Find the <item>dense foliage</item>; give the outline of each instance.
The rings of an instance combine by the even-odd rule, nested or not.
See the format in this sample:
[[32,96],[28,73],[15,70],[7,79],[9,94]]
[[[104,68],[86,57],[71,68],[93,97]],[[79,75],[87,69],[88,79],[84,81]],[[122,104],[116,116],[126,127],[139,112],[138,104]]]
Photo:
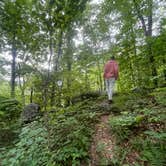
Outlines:
[[0,146],[6,145],[11,143],[15,137],[17,137],[18,134],[16,133],[19,132],[15,129],[17,129],[19,125],[19,121],[18,120],[20,116],[21,110],[21,106],[19,102],[15,99],[11,99],[1,96],[0,97]]
[[[89,158],[89,150],[91,138],[93,131],[93,127],[97,121],[97,114],[89,109],[90,106],[86,107],[85,103],[79,103],[72,107],[65,109],[60,110],[56,112],[50,112],[44,116],[40,122],[35,121],[23,127],[20,132],[18,141],[13,148],[8,150],[2,149],[2,153],[1,157],[3,158],[2,164],[5,166],[10,165],[71,165],[80,165],[80,162],[87,163]],[[92,103],[94,102],[85,102],[88,104]]]
[[[91,144],[92,138],[94,131],[94,126],[98,123],[98,119],[103,113],[110,114],[109,125],[111,134],[115,136],[116,140],[116,145],[114,148],[114,157],[112,161],[108,161],[101,157],[101,163],[105,163],[114,165],[131,164],[138,165],[147,163],[150,165],[164,165],[165,159],[165,143],[164,141],[166,137],[164,130],[165,130],[165,94],[165,88],[161,88],[143,95],[139,93],[122,94],[122,93],[115,97],[115,102],[109,110],[106,105],[103,105],[103,96],[96,98],[96,97],[89,99],[87,98],[77,102],[73,105],[66,108],[48,111],[41,120],[32,122],[22,127],[17,141],[13,147],[1,148],[2,165],[38,165],[42,164],[47,165],[75,165],[88,164],[90,161],[90,153],[89,149]],[[97,147],[99,153],[102,149],[102,144]],[[134,161],[130,159],[131,155]],[[162,95],[162,99],[158,97]]]
[[[166,20],[165,16],[166,6],[166,2],[162,0],[82,0],[42,0],[38,1],[32,0],[1,0],[0,3],[0,165],[10,165],[17,166],[24,165],[31,166],[46,165],[50,166],[55,165],[85,165],[90,164],[91,156],[89,150],[96,125],[100,116],[104,114],[110,114],[109,123],[110,133],[115,137],[116,141],[114,157],[112,161],[106,161],[103,156],[101,163],[116,165],[165,165],[165,131],[166,65]],[[105,63],[109,60],[114,55],[119,65],[119,78],[116,82],[114,102],[111,106],[105,101],[105,84],[103,78],[103,68]],[[35,103],[39,105],[41,117],[37,120],[28,124],[23,124],[21,120],[20,116],[25,105],[30,103]],[[103,145],[98,146],[98,151],[102,151]]]
[[[140,153],[136,156],[132,155],[135,159],[133,164],[138,165],[143,165],[147,163],[150,165],[155,165],[157,166],[164,165],[166,156],[165,155],[166,146],[164,141],[166,137],[165,128],[166,113],[165,104],[165,96],[166,98],[165,88],[161,88],[163,89],[158,89],[151,93],[141,99],[137,95],[136,99],[130,99],[130,96],[134,95],[128,95],[126,104],[128,105],[126,109],[122,111],[120,115],[114,117],[110,117],[109,125],[110,125],[112,133],[116,136],[117,147],[116,154],[114,162],[115,166],[117,164],[122,165],[123,162],[129,164],[132,162],[126,158],[131,154]],[[162,96],[159,100],[158,96]],[[164,99],[164,104],[163,102]]]

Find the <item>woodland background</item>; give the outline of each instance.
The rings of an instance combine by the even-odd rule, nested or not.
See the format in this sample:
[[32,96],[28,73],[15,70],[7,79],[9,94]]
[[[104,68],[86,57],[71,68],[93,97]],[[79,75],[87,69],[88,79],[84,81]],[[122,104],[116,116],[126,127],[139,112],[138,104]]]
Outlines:
[[[164,109],[164,89],[166,82],[166,2],[161,0],[105,0],[101,1],[79,0],[42,0],[38,1],[32,0],[1,0],[0,3],[0,118],[1,132],[2,150],[11,147],[11,143],[20,132],[20,114],[24,106],[30,103],[37,103],[41,108],[42,112],[46,113],[50,110],[54,110],[63,114],[65,109],[77,109],[73,105],[81,95],[89,96],[94,96],[99,93],[102,97],[105,92],[105,87],[103,77],[103,66],[113,54],[119,64],[120,72],[116,87],[116,91],[121,94],[135,92],[138,94],[149,91],[160,92],[155,99],[162,105],[160,108]],[[45,124],[46,118],[37,125],[39,125],[37,129],[33,126],[26,129],[21,138],[32,129],[37,132],[43,125],[46,126],[46,131],[41,133],[41,140],[46,141],[52,141],[52,134],[47,132],[50,126]],[[54,157],[50,162],[55,164],[54,161],[61,161],[60,158],[65,158],[64,156]],[[49,152],[49,145],[45,150],[43,156],[50,156]],[[77,166],[77,154],[73,160]],[[57,119],[52,115],[49,119],[53,118],[55,124]],[[34,165],[38,165],[38,156],[35,161]],[[80,158],[86,156],[82,151]],[[41,157],[47,164],[48,159]],[[88,119],[94,115],[87,114]],[[85,129],[90,133],[88,128],[85,124]],[[18,154],[23,155],[25,149]],[[19,161],[16,158],[12,162],[17,162]],[[49,138],[45,140],[45,136]],[[27,162],[31,162],[30,158]]]

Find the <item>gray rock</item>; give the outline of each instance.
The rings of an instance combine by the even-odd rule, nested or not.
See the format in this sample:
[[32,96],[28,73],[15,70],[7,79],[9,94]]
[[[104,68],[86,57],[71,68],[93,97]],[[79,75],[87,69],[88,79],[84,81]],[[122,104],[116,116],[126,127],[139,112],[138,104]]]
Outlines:
[[38,104],[32,103],[24,107],[21,117],[22,124],[26,124],[31,122],[35,120],[41,115],[40,110],[40,106]]

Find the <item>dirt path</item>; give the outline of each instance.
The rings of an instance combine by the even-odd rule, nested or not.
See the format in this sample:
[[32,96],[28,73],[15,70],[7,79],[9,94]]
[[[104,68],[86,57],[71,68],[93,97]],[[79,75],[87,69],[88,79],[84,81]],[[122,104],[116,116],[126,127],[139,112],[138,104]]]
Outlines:
[[109,115],[103,115],[102,114],[100,123],[96,125],[96,130],[94,135],[93,140],[90,151],[91,155],[91,162],[90,166],[99,166],[103,165],[104,166],[109,165],[110,162],[108,162],[112,159],[113,155],[113,151],[114,143],[113,139],[110,134],[108,126],[108,123]]

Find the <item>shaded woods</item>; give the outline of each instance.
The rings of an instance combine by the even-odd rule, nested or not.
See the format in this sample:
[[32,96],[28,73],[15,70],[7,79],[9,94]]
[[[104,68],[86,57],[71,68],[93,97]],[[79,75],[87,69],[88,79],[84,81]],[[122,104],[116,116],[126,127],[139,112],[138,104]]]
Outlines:
[[[46,165],[85,165],[96,162],[100,165],[120,165],[127,164],[160,165],[164,162],[164,147],[165,112],[166,58],[166,2],[159,0],[129,0],[125,1],[119,0],[43,0],[39,1],[29,0],[0,0],[0,7],[0,154],[0,165],[25,165],[29,166]],[[119,78],[115,87],[116,94],[114,104],[110,105],[106,104],[105,87],[103,76],[103,66],[109,59],[114,56],[119,65]],[[99,139],[99,144],[92,142],[96,124],[100,126],[103,113],[107,116],[103,125],[109,128],[100,130],[107,131],[106,136],[110,132],[109,139],[114,134],[115,140],[114,158],[100,160],[104,146]],[[95,145],[97,160],[92,162],[90,151],[91,143]],[[131,162],[131,153],[126,150],[120,152],[116,149],[124,149],[128,144],[135,156]],[[25,125],[23,120],[26,111],[29,117]],[[154,158],[155,150],[161,155]]]

